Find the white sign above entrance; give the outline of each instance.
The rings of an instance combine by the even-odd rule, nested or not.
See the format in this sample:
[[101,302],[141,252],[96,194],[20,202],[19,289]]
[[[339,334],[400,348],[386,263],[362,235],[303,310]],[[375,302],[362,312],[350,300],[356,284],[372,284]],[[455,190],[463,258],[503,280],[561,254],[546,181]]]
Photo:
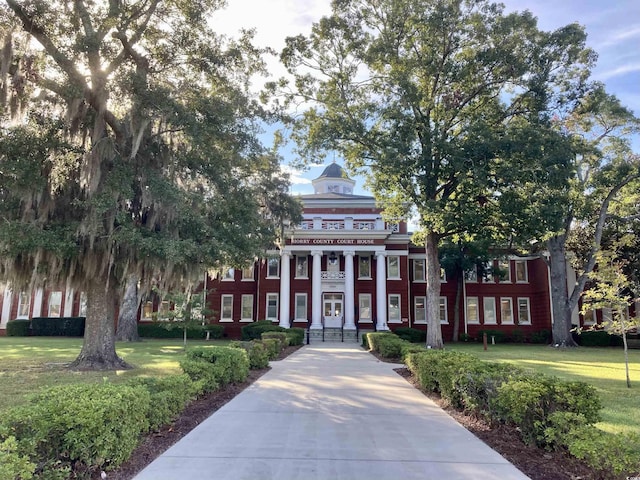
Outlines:
[[334,239],[329,239],[317,238],[313,239],[305,238],[293,238],[289,240],[290,244],[303,245],[370,245],[383,244],[385,240],[371,239],[346,239],[342,238]]

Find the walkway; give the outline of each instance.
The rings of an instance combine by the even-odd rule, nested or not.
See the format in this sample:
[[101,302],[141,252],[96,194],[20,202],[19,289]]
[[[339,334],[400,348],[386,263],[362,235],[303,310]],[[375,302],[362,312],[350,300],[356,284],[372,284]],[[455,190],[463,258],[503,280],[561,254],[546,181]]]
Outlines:
[[524,480],[528,478],[502,457],[479,440],[393,371],[396,365],[381,362],[355,345],[341,344],[307,345],[284,360],[272,363],[272,369],[163,454],[138,475],[135,480],[382,480],[472,479],[477,480]]

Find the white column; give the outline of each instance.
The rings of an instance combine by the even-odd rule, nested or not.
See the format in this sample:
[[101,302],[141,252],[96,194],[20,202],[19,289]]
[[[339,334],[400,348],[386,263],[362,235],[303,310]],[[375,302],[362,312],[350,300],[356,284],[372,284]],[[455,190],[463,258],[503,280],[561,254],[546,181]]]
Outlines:
[[290,320],[289,316],[290,306],[290,265],[291,253],[284,251],[281,253],[280,266],[280,315],[279,324],[281,327],[288,328],[290,327]]
[[3,298],[2,310],[0,318],[0,325],[4,327],[6,326],[6,324],[10,319],[11,306],[13,295],[12,297],[12,292],[9,288],[5,287]]
[[74,293],[74,289],[70,288],[65,292],[65,303],[63,315],[65,317],[71,317],[72,315],[73,303]]
[[355,330],[354,311],[355,311],[354,272],[354,261],[355,251],[344,251],[343,253],[345,257],[345,303],[344,307],[345,317],[345,323],[344,328],[348,330]]
[[[42,310],[43,294],[43,289],[41,288],[37,288],[35,295],[33,306],[33,313],[32,317],[40,317],[41,315]],[[46,312],[46,315],[48,315],[48,312]]]
[[312,323],[310,328],[315,329],[322,329],[322,324],[321,318],[322,312],[322,301],[321,260],[323,252],[318,250],[315,250],[310,252],[313,257],[312,276]]
[[388,330],[387,323],[387,305],[386,282],[386,252],[382,251],[378,251],[376,254],[377,263],[376,276],[376,309],[377,321],[376,330]]

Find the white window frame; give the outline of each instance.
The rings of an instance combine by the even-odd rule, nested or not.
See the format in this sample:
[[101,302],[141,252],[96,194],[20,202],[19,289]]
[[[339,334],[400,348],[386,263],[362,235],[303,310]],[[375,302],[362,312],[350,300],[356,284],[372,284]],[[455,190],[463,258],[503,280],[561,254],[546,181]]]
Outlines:
[[18,294],[18,298],[17,319],[24,319],[29,318],[29,314],[31,301],[31,297],[30,293],[22,291]]
[[[369,255],[359,255],[358,258],[358,278],[361,279],[371,279],[371,256]],[[365,258],[367,267],[368,270],[367,275],[363,275],[362,268],[362,263]]]
[[511,276],[511,260],[498,260],[499,280],[500,283],[512,283]]
[[[387,259],[387,279],[392,280],[397,280],[401,279],[400,274],[400,256],[394,255],[390,255],[386,257]],[[397,262],[397,272],[392,272],[391,263],[393,258],[394,260],[395,258],[395,262]]]
[[170,303],[168,300],[162,300],[159,305],[158,310],[158,320],[165,320],[165,321],[169,319]]
[[245,281],[246,282],[250,281],[254,281],[254,266],[253,264],[249,266],[242,269],[242,277],[241,281]]
[[[62,291],[52,291],[49,295],[47,313],[47,317],[55,317],[59,318],[62,317]],[[54,306],[57,305],[57,311],[58,309],[57,315],[52,314],[52,306]],[[52,300],[54,299],[54,296],[58,298],[57,304],[52,304]]]
[[[446,272],[444,268],[440,268],[440,282],[442,283],[446,283],[447,281],[447,277]],[[426,271],[426,263],[425,265],[425,273]]]
[[[151,301],[145,301],[142,305],[141,311],[140,316],[141,314],[141,320],[144,321],[153,321],[153,302]],[[79,316],[83,316],[81,313],[82,308],[81,310],[80,308]]]
[[[516,283],[529,283],[528,276],[528,267],[527,263],[529,263],[525,260],[517,260],[513,263],[515,263],[515,267]],[[518,265],[521,264],[524,266],[524,279],[518,279]]]
[[[480,324],[479,313],[479,300],[477,296],[471,296],[466,298],[465,313],[465,317],[467,324]],[[475,305],[475,319],[470,318],[470,305]]]
[[[513,299],[510,297],[500,297],[500,323],[506,325],[512,325],[515,323],[514,320]],[[504,316],[505,311],[503,308],[503,304],[508,304],[510,313],[511,319],[510,321],[505,321],[505,314]]]
[[[279,278],[280,266],[280,259],[278,258],[268,258],[267,261],[267,274],[266,278],[271,278],[275,279]],[[275,275],[272,275],[271,268],[272,270],[272,266],[275,266],[275,271],[276,269]]]
[[464,275],[465,284],[466,283],[477,283],[478,281],[477,267],[475,266],[470,270],[465,270]]
[[222,279],[220,280],[228,282],[233,282],[235,279],[235,268],[231,267],[225,267],[223,271]]
[[[222,294],[220,302],[220,322],[233,322],[233,294]],[[225,316],[225,303],[229,302],[229,314]]]
[[[273,321],[278,320],[279,308],[279,293],[267,293],[265,303],[266,303],[265,314],[265,319]],[[269,316],[269,306],[270,300],[272,300],[275,299],[275,313],[273,316]]]
[[[254,310],[254,298],[253,294],[242,294],[241,299],[241,315],[240,322],[253,322]],[[250,312],[248,316],[246,314],[246,309],[248,308]]]
[[494,265],[493,261],[483,262],[482,275],[482,283],[495,283],[494,274]]
[[[296,255],[295,268],[295,278],[304,279],[308,279],[308,259],[307,255]],[[298,267],[300,264],[304,265],[303,271],[299,274]]]
[[[530,297],[518,297],[517,300],[518,310],[517,308],[518,314],[518,325],[532,325],[530,302]],[[526,313],[528,320],[526,321],[522,321],[521,316],[522,309],[521,306],[521,302],[525,302],[524,304],[526,307]]]
[[[307,321],[308,309],[308,297],[307,293],[295,293],[294,300],[295,301],[294,306],[294,321]],[[302,312],[299,311],[299,307],[298,300],[304,298],[304,307],[302,308]]]
[[[417,283],[426,283],[426,259],[413,259],[413,281]],[[417,275],[418,269],[418,265],[422,264],[421,265],[422,273],[421,277]]]
[[[496,301],[495,297],[483,297],[483,309],[484,325],[497,325],[497,318]],[[488,317],[493,316],[493,321],[488,321]]]
[[448,311],[447,298],[444,296],[440,296],[439,299],[439,311],[440,323],[443,324],[448,324]]
[[[359,294],[358,301],[358,310],[359,322],[366,323],[373,323],[372,308],[372,295],[368,293],[365,294]],[[368,316],[362,316],[363,306],[363,300],[366,300],[367,306],[364,308],[368,308],[369,314]]]
[[588,309],[583,315],[583,325],[595,325],[597,322],[597,311],[594,309]]
[[[402,318],[401,295],[399,294],[388,294],[387,323],[393,323],[393,324],[402,322]],[[393,303],[397,303],[397,318],[391,316],[392,311]]]
[[[426,324],[427,322],[426,296],[415,296],[414,299],[414,324]],[[418,307],[418,302],[422,302],[423,307],[420,310]],[[421,316],[418,312],[422,309],[423,313]]]

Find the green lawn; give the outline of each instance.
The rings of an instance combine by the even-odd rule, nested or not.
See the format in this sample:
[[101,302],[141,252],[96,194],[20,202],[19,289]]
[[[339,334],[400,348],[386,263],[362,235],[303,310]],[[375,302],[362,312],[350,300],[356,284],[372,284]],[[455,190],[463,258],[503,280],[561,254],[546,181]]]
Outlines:
[[[79,353],[82,345],[82,339],[39,337],[0,337],[0,410],[25,403],[29,395],[44,387],[81,382],[85,383],[109,381],[116,383],[120,383],[136,376],[156,376],[180,373],[179,362],[184,354],[182,339],[146,340],[140,343],[118,343],[116,347],[118,354],[127,362],[137,367],[133,370],[109,372],[72,372],[66,369],[65,365],[74,360]],[[199,340],[188,340],[188,347],[199,345],[221,345],[229,342],[218,340],[207,341]]]
[[504,344],[488,346],[486,353],[481,344],[458,343],[446,345],[448,349],[464,351],[489,361],[508,362],[524,368],[570,380],[580,380],[593,385],[597,388],[603,402],[602,421],[597,425],[604,430],[612,432],[632,431],[640,434],[640,350],[629,350],[630,373],[632,388],[628,389],[625,382],[624,356],[622,348],[602,348],[586,347],[562,350],[545,346]]

